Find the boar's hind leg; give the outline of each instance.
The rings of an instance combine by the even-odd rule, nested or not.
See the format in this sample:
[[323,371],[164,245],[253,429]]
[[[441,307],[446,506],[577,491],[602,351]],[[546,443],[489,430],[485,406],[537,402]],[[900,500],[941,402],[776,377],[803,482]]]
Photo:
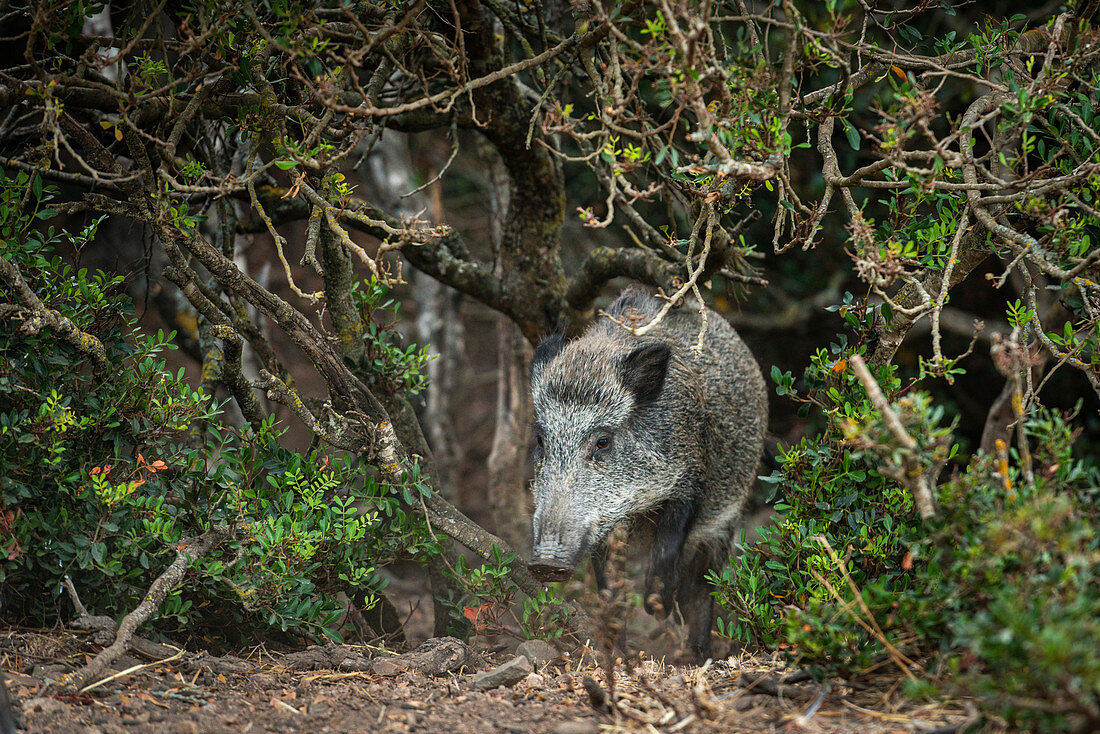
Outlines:
[[698,664],[712,656],[711,647],[711,635],[714,613],[713,608],[714,602],[710,586],[706,580],[706,573],[711,567],[707,553],[699,552],[683,570],[683,583],[677,595],[679,610],[688,631],[688,645]]
[[682,552],[686,536],[694,518],[695,510],[694,502],[687,500],[671,500],[657,519],[657,524],[654,532],[651,555],[651,564],[646,576],[644,600],[646,611],[652,614],[656,613],[654,594],[658,594],[663,616],[671,612],[673,598],[681,582]]

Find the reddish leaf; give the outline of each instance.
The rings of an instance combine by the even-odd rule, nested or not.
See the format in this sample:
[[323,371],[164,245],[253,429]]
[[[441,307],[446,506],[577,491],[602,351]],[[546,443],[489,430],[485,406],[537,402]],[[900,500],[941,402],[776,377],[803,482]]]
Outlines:
[[480,632],[485,630],[489,626],[485,623],[478,620],[483,613],[488,614],[489,605],[483,605],[476,607],[463,606],[463,615],[470,620],[476,631]]

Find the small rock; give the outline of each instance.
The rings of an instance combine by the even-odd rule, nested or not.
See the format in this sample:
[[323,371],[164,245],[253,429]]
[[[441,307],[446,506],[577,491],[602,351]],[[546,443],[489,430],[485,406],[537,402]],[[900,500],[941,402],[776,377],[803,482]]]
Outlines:
[[520,655],[492,670],[478,673],[474,676],[473,685],[476,690],[487,690],[502,686],[511,687],[523,680],[533,671],[530,661],[524,656]]
[[430,638],[410,653],[369,661],[364,658],[353,667],[349,667],[350,658],[341,664],[341,669],[358,670],[368,670],[375,675],[391,677],[407,670],[415,671],[432,676],[443,675],[470,663],[472,659],[472,651],[464,642],[452,637]]
[[743,695],[734,700],[734,709],[737,711],[745,711],[762,703],[769,698],[768,696],[756,695]]
[[252,685],[261,690],[264,690],[276,686],[277,682],[276,678],[272,675],[264,673],[261,673],[250,676],[250,681]]
[[573,720],[559,723],[550,730],[551,734],[597,734],[599,730],[599,726],[596,722],[589,720]]
[[369,669],[372,674],[385,677],[390,677],[398,675],[406,669],[403,665],[396,661],[389,659],[379,659],[372,662]]
[[558,660],[561,656],[554,647],[545,641],[540,639],[532,639],[521,643],[516,650],[517,654],[525,657],[530,661],[533,666],[538,666]]
[[69,706],[65,703],[52,698],[44,697],[38,697],[27,700],[22,706],[24,714],[35,713],[40,713],[45,715],[60,714],[65,713],[69,711]]
[[541,688],[544,684],[544,677],[536,673],[532,672],[523,681],[524,685],[530,688]]
[[446,674],[469,663],[472,653],[468,645],[454,637],[429,638],[417,648],[406,656],[410,667],[424,674],[435,676]]

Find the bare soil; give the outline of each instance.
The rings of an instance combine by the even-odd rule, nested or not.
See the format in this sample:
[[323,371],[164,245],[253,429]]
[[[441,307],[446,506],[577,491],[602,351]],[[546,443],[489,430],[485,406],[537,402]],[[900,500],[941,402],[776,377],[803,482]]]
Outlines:
[[617,670],[614,708],[597,700],[608,689],[593,655],[567,656],[539,667],[514,687],[475,691],[473,675],[515,657],[508,649],[491,652],[491,641],[475,640],[468,663],[457,671],[431,676],[408,668],[408,659],[366,646],[330,646],[281,655],[258,648],[241,657],[186,653],[166,663],[126,657],[115,664],[118,670],[143,666],[84,693],[65,695],[46,683],[83,664],[100,648],[82,635],[66,632],[7,630],[0,638],[0,661],[8,672],[16,715],[24,729],[35,732],[319,732],[446,732],[453,734],[492,732],[555,732],[562,734],[639,731],[658,732],[940,732],[961,731],[976,718],[973,706],[965,701],[916,702],[901,694],[899,676],[887,671],[853,683],[782,682],[789,672],[771,656],[739,655],[702,667],[668,665],[650,658]]

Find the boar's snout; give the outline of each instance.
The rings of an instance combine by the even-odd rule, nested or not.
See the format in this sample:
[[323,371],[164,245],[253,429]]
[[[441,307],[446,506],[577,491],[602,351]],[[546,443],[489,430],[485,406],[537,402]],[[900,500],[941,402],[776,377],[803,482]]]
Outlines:
[[566,580],[572,575],[573,571],[584,559],[591,549],[595,533],[594,523],[585,522],[583,518],[575,517],[576,513],[570,514],[566,508],[558,506],[549,510],[537,511],[533,524],[534,541],[529,571],[538,579],[545,582]]

